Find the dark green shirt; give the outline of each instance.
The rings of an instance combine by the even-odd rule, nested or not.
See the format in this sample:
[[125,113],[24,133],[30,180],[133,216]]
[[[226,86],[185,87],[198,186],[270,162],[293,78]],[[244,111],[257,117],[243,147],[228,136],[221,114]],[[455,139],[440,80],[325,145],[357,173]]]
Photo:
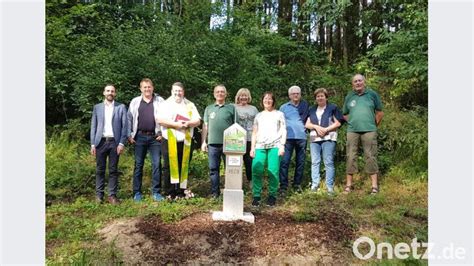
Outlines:
[[348,132],[367,132],[376,131],[377,129],[375,118],[375,111],[382,111],[383,106],[381,102],[380,96],[373,90],[366,87],[364,91],[360,96],[354,91],[349,92],[345,99],[343,109],[343,115],[349,115],[348,120]]
[[233,104],[226,104],[221,106],[215,103],[206,107],[203,118],[204,118],[204,122],[207,126],[208,130],[208,144],[223,144],[223,131],[233,124],[234,124],[235,120],[235,108]]

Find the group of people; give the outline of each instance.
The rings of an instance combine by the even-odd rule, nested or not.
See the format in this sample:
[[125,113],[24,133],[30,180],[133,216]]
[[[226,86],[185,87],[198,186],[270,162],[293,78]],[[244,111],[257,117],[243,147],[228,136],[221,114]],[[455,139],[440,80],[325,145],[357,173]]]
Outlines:
[[[91,154],[96,156],[96,199],[99,203],[104,201],[104,185],[106,165],[108,157],[109,180],[108,185],[109,194],[108,201],[112,204],[117,204],[121,201],[117,198],[118,182],[118,172],[117,168],[119,157],[123,150],[127,140],[134,148],[135,161],[133,175],[133,199],[138,202],[142,200],[142,181],[144,164],[147,153],[150,153],[152,175],[151,182],[152,198],[158,202],[164,199],[161,179],[163,174],[165,193],[171,197],[183,197],[187,184],[188,169],[192,154],[191,149],[191,138],[193,134],[193,129],[201,124],[201,117],[194,104],[184,97],[185,92],[184,85],[179,82],[173,84],[171,90],[171,96],[165,100],[154,92],[153,82],[147,78],[143,78],[140,83],[141,95],[131,100],[128,111],[124,105],[115,101],[116,89],[114,85],[110,84],[106,85],[103,93],[105,98],[103,102],[94,106],[91,123]],[[163,157],[163,165],[160,164]]]
[[[104,202],[104,185],[106,161],[109,157],[109,203],[119,204],[117,196],[118,178],[117,163],[126,141],[135,146],[135,164],[133,178],[133,200],[142,201],[142,181],[144,161],[148,150],[151,156],[152,166],[152,198],[157,201],[163,200],[162,193],[173,197],[183,197],[186,189],[189,165],[192,156],[191,141],[193,130],[203,122],[201,151],[208,153],[208,162],[211,185],[211,196],[215,198],[220,196],[220,161],[225,158],[223,151],[223,131],[235,123],[240,124],[247,132],[247,150],[244,156],[245,175],[250,184],[253,198],[252,206],[256,207],[260,206],[263,180],[265,169],[268,176],[268,194],[266,205],[275,206],[278,194],[285,198],[289,187],[288,174],[293,151],[295,152],[295,168],[292,186],[294,191],[301,192],[308,134],[311,158],[311,191],[318,191],[320,184],[320,165],[322,160],[325,167],[327,192],[333,195],[335,174],[334,158],[339,127],[347,121],[346,162],[346,185],[343,192],[348,194],[353,190],[352,181],[353,174],[357,172],[357,155],[359,143],[362,144],[365,160],[365,171],[370,175],[372,183],[371,194],[378,193],[377,138],[377,128],[383,117],[381,98],[375,91],[365,86],[365,77],[357,73],[352,79],[353,90],[345,97],[342,111],[334,104],[328,101],[328,92],[324,87],[314,90],[315,105],[311,105],[302,99],[301,88],[297,86],[291,86],[288,90],[289,101],[276,108],[276,100],[273,92],[265,92],[261,97],[260,104],[263,109],[260,113],[255,106],[251,105],[252,99],[251,92],[245,88],[239,89],[235,97],[235,103],[226,103],[227,91],[223,84],[215,86],[213,91],[215,102],[206,107],[202,119],[193,103],[184,97],[184,85],[178,81],[172,85],[171,96],[166,100],[153,92],[153,82],[149,79],[143,79],[140,83],[141,95],[131,101],[128,111],[124,105],[114,101],[116,94],[116,88],[110,84],[104,88],[105,101],[94,106],[91,127],[91,154],[96,155],[96,195],[99,202]],[[161,189],[161,171],[163,175],[165,191]],[[159,164],[163,156],[163,167]]]

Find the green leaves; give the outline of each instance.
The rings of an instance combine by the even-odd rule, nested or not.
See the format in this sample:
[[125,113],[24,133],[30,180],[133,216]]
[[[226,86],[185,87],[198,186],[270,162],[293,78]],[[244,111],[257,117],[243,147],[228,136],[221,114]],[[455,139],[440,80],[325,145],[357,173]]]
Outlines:
[[[357,25],[355,34],[360,38],[368,34],[377,35],[377,42],[370,44],[366,55],[355,59],[357,63],[350,67],[340,68],[341,61],[329,61],[328,53],[332,53],[332,59],[338,52],[332,47],[319,48],[317,44],[285,38],[262,26],[262,19],[253,3],[237,6],[232,11],[233,23],[227,24],[218,29],[210,30],[210,15],[220,10],[218,5],[205,1],[184,1],[179,12],[175,12],[171,7],[162,12],[160,8],[152,5],[132,4],[111,5],[103,3],[81,4],[48,0],[46,26],[46,68],[47,124],[64,123],[73,118],[89,121],[91,106],[101,100],[103,86],[109,82],[116,83],[118,93],[117,100],[126,104],[139,93],[138,83],[144,76],[154,80],[156,92],[166,97],[173,82],[180,81],[185,83],[187,96],[196,102],[197,107],[202,111],[206,105],[213,101],[212,88],[216,83],[225,83],[229,92],[229,101],[240,87],[248,87],[257,99],[265,89],[274,91],[278,97],[286,101],[286,89],[295,83],[303,88],[306,100],[313,101],[311,94],[317,87],[329,87],[334,93],[333,102],[341,102],[349,86],[350,76],[355,72],[365,73],[371,86],[382,89],[382,96],[392,104],[406,108],[416,105],[427,106],[427,1],[403,2],[378,2],[359,11],[362,25]],[[336,22],[342,27],[346,24],[343,17],[346,9],[352,7],[351,1],[306,1],[299,11],[309,28],[309,17],[314,14],[316,21],[323,18],[325,26],[333,28]],[[335,42],[335,30],[332,37]]]
[[193,100],[201,111],[213,100],[211,91],[214,85],[224,82],[230,94],[228,100],[232,101],[234,93],[241,87],[248,87],[257,99],[266,90],[272,90],[286,99],[286,89],[291,85],[297,83],[303,87],[308,87],[315,72],[325,57],[310,46],[297,43],[258,27],[255,18],[249,19],[249,13],[237,10],[233,17],[242,24],[232,24],[210,31],[208,25],[193,17],[210,15],[211,6],[203,4],[189,3],[181,16],[172,15],[155,11],[150,6],[136,5],[120,8],[116,5],[98,4],[72,5],[59,13],[56,8],[62,4],[48,3],[47,8],[50,15],[47,19],[47,78],[46,89],[48,97],[47,108],[48,124],[63,123],[72,118],[78,118],[85,122],[89,120],[91,107],[102,99],[102,88],[108,81],[117,85],[117,101],[127,104],[131,99],[139,94],[138,83],[144,77],[150,77],[155,83],[155,91],[164,96],[169,95],[170,85],[177,80],[185,83],[187,97]]
[[406,108],[411,108],[416,105],[421,106],[427,106],[428,81],[428,40],[427,7],[426,1],[417,1],[414,3],[403,5],[402,11],[396,14],[393,19],[400,21],[400,28],[396,31],[383,31],[381,38],[384,42],[374,47],[356,66],[359,67],[371,65],[374,70],[374,75],[386,77],[384,84],[377,84],[390,87],[389,96],[397,105]]

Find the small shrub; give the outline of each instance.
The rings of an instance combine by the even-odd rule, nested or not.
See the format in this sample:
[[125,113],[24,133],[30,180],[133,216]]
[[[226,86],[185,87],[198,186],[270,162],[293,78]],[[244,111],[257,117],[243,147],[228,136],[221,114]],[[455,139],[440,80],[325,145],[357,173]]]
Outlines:
[[48,200],[63,199],[71,199],[77,196],[93,192],[95,185],[95,160],[90,154],[90,145],[79,137],[76,124],[72,123],[69,129],[52,133],[46,144],[46,196]]
[[409,178],[423,174],[426,174],[428,167],[428,113],[426,108],[420,107],[408,111],[389,110],[385,112],[386,115],[379,131],[379,158],[383,158],[382,163],[387,163],[390,168],[403,163],[406,168],[410,168],[415,173],[408,176]]

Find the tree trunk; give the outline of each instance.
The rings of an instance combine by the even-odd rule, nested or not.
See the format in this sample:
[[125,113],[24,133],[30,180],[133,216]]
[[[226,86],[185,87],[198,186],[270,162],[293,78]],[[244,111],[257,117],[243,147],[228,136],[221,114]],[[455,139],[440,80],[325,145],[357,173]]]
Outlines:
[[325,20],[324,16],[319,16],[318,25],[319,44],[321,51],[324,51],[325,47],[325,29],[325,25],[324,27]]
[[326,42],[325,46],[328,54],[328,58],[329,62],[332,62],[333,60],[333,51],[334,53],[333,44],[333,26],[326,26]]
[[360,18],[359,5],[359,0],[351,0],[352,5],[348,6],[344,12],[343,18],[345,22],[345,26],[343,30],[344,48],[344,57],[345,67],[348,63],[352,63],[355,60],[359,53],[359,37],[357,36],[358,26]]
[[292,31],[292,7],[291,0],[279,0],[278,11],[278,33],[283,36],[286,37],[291,37]]
[[335,62],[340,63],[342,59],[343,55],[342,46],[342,30],[340,21],[339,18],[336,22],[336,32],[334,38],[334,56]]
[[347,33],[346,35],[347,29],[349,27],[343,27],[342,30],[342,63],[344,68],[347,69],[349,60],[349,50],[348,45],[349,37]]
[[230,1],[234,1],[232,0],[226,0],[226,25],[229,26],[230,26],[231,22],[230,24],[231,16],[231,7],[232,9],[230,2]]
[[383,11],[383,7],[380,1],[373,1],[370,6],[370,9],[374,10],[372,11],[373,15],[371,18],[371,24],[373,25],[373,29],[371,35],[371,47],[373,47],[380,43],[380,34],[383,29],[383,21],[382,17]]
[[175,14],[179,16],[180,17],[182,17],[184,11],[184,7],[183,0],[175,0]]
[[296,30],[297,40],[302,41],[309,41],[308,35],[307,34],[306,27],[310,27],[311,22],[310,19],[310,15],[306,16],[305,17],[302,13],[306,0],[299,0],[298,3],[298,9],[299,13],[298,18],[298,25]]
[[271,0],[264,0],[263,5],[263,20],[262,25],[264,29],[268,29],[270,28],[271,20],[272,5]]
[[[361,40],[360,48],[360,52],[365,55],[367,51],[369,30],[365,29],[363,29]],[[366,11],[367,13],[367,0],[361,0],[361,14],[364,14]],[[365,19],[361,22],[365,25],[366,25],[370,22],[369,21],[365,21]]]

